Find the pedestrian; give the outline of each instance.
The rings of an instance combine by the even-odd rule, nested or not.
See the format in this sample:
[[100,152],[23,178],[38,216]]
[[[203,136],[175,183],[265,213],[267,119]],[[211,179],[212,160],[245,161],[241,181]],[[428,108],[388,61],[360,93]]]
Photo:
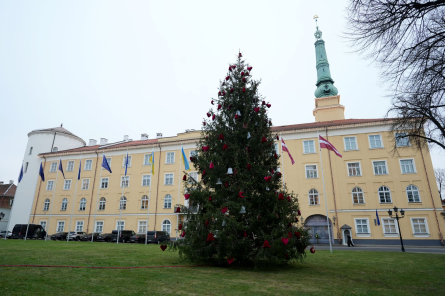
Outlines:
[[347,235],[347,241],[348,247],[353,246],[355,245],[352,243],[351,236],[349,235]]

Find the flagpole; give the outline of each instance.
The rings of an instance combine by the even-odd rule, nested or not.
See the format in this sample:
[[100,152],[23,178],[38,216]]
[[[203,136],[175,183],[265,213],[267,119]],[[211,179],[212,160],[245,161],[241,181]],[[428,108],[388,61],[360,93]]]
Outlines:
[[96,221],[97,210],[99,198],[99,194],[101,186],[101,176],[102,174],[103,168],[101,165],[101,170],[100,174],[98,190],[96,203],[96,207],[95,212],[93,224],[92,238],[91,242],[93,242],[94,236],[95,221]]
[[[13,210],[15,202],[14,204],[14,201],[10,211],[8,219],[8,221],[6,229],[5,237],[5,241],[7,240],[7,236],[10,222],[11,218],[11,214]],[[18,183],[22,180],[23,176],[22,174],[23,170],[23,165],[24,159],[22,159],[22,161],[21,174],[20,172]],[[20,175],[22,175],[22,178],[20,178]],[[12,238],[12,233],[11,236]]]
[[[67,238],[67,242],[69,242],[69,235],[71,227],[72,218],[74,210],[75,204],[76,195],[78,182],[79,178],[79,174],[78,177],[76,181],[74,196],[73,200],[72,213],[71,213],[69,226]],[[79,166],[80,169],[81,161],[82,153],[81,153],[79,161],[80,161]],[[80,175],[80,172],[79,173]]]
[[330,251],[332,254],[332,245],[330,231],[330,224],[328,212],[327,200],[326,195],[325,184],[323,168],[321,151],[320,140],[318,130],[317,132],[318,139],[319,145],[319,149],[321,168],[322,174],[323,186],[325,202],[326,210],[326,214],[328,229],[329,243],[330,247]]
[[[29,227],[29,222],[32,211],[32,207],[33,208],[31,204],[31,206],[30,213],[28,217],[27,226],[27,227],[25,235],[25,241],[27,240],[27,236]],[[39,177],[38,175],[36,182],[35,188],[37,188],[37,185]],[[8,224],[7,228],[9,226],[9,222],[8,220]],[[5,238],[7,234],[7,233],[6,231]]]
[[[280,154],[281,158],[282,173],[282,177],[283,189],[284,191],[285,187],[284,172],[284,160],[282,147],[282,143],[278,143],[280,144],[281,152]],[[280,138],[282,141],[282,137],[280,132]]]
[[[145,245],[147,245],[147,234],[149,222],[149,213],[150,201],[151,195],[152,181],[153,171],[152,169],[152,173],[150,177],[150,182],[149,197],[147,209],[147,222],[145,234]],[[152,155],[151,155],[149,160],[151,165],[154,165],[151,162],[151,157],[154,157],[154,146],[152,146]]]
[[53,195],[50,207],[50,213],[48,221],[48,224],[46,228],[47,228],[45,238],[45,242],[47,239],[48,233],[50,222],[52,211],[53,204],[56,188],[58,176],[58,171],[59,171],[57,168],[56,179],[54,185],[53,191]]
[[[122,194],[120,199],[119,202],[119,209],[120,209],[118,225],[117,229],[118,231],[117,244],[119,243],[120,231],[121,214],[122,210],[122,205],[121,203],[124,191],[124,186],[126,179],[126,172],[125,170],[124,181],[124,182],[121,181],[122,190]],[[125,164],[127,170],[128,164],[128,150],[127,148],[127,153],[125,157]]]

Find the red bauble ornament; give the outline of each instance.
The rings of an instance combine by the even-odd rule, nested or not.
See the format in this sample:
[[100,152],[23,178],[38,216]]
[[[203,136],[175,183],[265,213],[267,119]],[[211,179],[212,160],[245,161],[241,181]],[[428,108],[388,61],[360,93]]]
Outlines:
[[238,119],[239,117],[240,116],[236,114],[235,117],[235,119]]
[[266,102],[264,101],[262,101],[262,105],[266,105]]
[[243,192],[239,192],[238,196],[241,198],[244,198],[246,196],[243,196]]
[[249,153],[251,150],[251,149],[248,145],[248,147],[246,147],[246,149]]
[[294,235],[298,238],[296,239],[299,239],[301,234],[299,234],[301,233],[297,231],[295,233],[294,231]]
[[181,222],[178,226],[178,230],[182,230],[183,226],[183,225]]
[[194,157],[190,157],[190,161],[192,162],[196,159]]
[[186,181],[187,177],[185,174],[183,177],[183,181]]
[[311,247],[310,250],[311,253],[315,253],[315,248],[313,247]]
[[266,240],[265,239],[263,246],[263,248],[271,248],[271,247],[268,241]]
[[[205,222],[205,226],[208,226],[209,225],[209,221],[207,219]],[[207,241],[208,241],[208,240],[207,239]]]
[[298,212],[298,216],[301,216],[301,213],[299,209]]
[[261,108],[257,107],[253,109],[255,110],[254,111],[257,113],[259,113],[260,109]]
[[226,93],[225,92],[224,90],[222,93],[222,94],[224,97]]
[[229,265],[233,263],[235,259],[232,257],[231,258],[227,258],[227,261]]
[[278,156],[275,152],[274,156],[277,160]]
[[271,176],[268,176],[264,177],[264,179],[267,183],[268,182],[270,181],[272,177]]
[[233,93],[234,89],[232,88],[231,87],[230,92]]
[[205,176],[206,172],[206,170],[203,170],[202,175],[203,176]]
[[288,203],[289,202],[291,202],[291,197],[289,195],[287,198]]
[[209,166],[210,169],[213,169],[214,167],[214,165],[212,161]]
[[228,207],[224,207],[223,209],[222,207],[222,213],[224,214],[228,211]]
[[215,120],[216,116],[214,113],[212,116],[212,120]]
[[162,251],[166,251],[165,250],[167,247],[167,245],[161,245],[160,247]]
[[288,234],[288,238],[292,238],[292,234],[289,230]]
[[209,150],[209,146],[203,146],[202,149],[202,151],[208,151]]
[[207,117],[210,117],[212,115],[209,113],[210,112],[206,113]]
[[224,144],[222,150],[228,150],[228,145],[226,144]]
[[270,105],[269,103],[265,105],[269,108],[271,107],[271,104]]
[[212,196],[209,196],[209,201],[213,200],[212,199]]
[[234,175],[238,174],[237,173],[237,169],[232,170],[234,171]]
[[227,186],[228,188],[229,184],[226,180],[224,184],[226,188]]
[[246,90],[245,86],[244,88],[243,86],[242,92],[244,93]]
[[251,170],[251,165],[249,164],[247,164],[247,169],[250,170]]
[[243,54],[239,53],[239,57],[242,57],[242,55]]
[[276,134],[276,139],[279,140],[279,136],[277,135]]
[[279,178],[283,175],[279,172],[277,172],[276,176]]
[[203,123],[203,126],[207,125],[206,124],[205,120]]
[[283,193],[279,193],[278,201],[279,200],[284,200],[285,199]]
[[209,233],[206,241],[215,241],[214,235],[211,233]]
[[175,211],[175,213],[180,213],[181,211],[180,207],[177,207]]
[[182,231],[181,237],[184,237],[185,235],[185,231]]
[[231,73],[232,71],[232,67],[230,65],[228,69]]
[[247,70],[250,71],[251,71],[253,67],[247,67]]
[[282,238],[281,240],[285,246],[286,245],[287,245],[289,241],[289,238]]
[[296,216],[295,221],[296,222],[298,223],[299,220]]
[[218,138],[220,140],[224,140],[224,135],[221,133]]
[[247,82],[247,79],[245,77],[241,80],[245,83]]
[[288,226],[290,229],[292,227],[292,223],[289,223]]
[[185,200],[188,200],[190,198],[190,194],[186,193],[188,194],[184,194]]
[[217,110],[220,110],[222,106],[220,105],[222,104],[218,104]]
[[211,100],[211,104],[214,105],[214,100]]
[[229,81],[230,76],[228,76],[225,78],[227,82],[228,79]]
[[261,143],[263,143],[267,142],[267,141],[266,137],[262,137]]
[[261,217],[259,213],[257,219],[260,220],[261,220]]
[[241,76],[244,76],[246,74],[243,72],[241,72]]
[[247,237],[247,231],[244,231],[244,237]]
[[274,170],[272,169],[270,169],[271,174],[273,175],[274,174]]

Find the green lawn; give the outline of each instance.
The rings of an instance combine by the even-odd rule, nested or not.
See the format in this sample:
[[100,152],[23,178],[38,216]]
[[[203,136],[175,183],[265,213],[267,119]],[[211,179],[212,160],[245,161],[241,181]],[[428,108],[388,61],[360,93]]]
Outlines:
[[[136,269],[84,269],[58,268],[0,267],[0,294],[5,295],[38,295],[51,294],[55,295],[118,294],[134,295],[141,294],[219,295],[343,295],[347,294],[366,295],[439,295],[445,290],[445,281],[442,277],[445,272],[445,256],[437,254],[425,254],[382,252],[337,251],[331,254],[327,251],[318,251],[314,254],[309,253],[304,263],[296,263],[286,267],[257,270],[245,268],[193,267]],[[11,240],[0,240],[0,264],[29,264],[52,265],[97,266],[148,266],[171,265],[192,265],[193,263],[180,261],[177,253],[162,252],[157,245],[122,244],[75,242],[55,242]]]

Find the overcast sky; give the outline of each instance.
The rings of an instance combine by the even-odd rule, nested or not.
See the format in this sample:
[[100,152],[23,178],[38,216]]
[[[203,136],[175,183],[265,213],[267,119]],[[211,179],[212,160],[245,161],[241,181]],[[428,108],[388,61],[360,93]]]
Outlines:
[[[315,24],[312,16],[319,15],[319,28],[323,33],[332,75],[344,106],[346,118],[383,118],[390,104],[376,66],[358,56],[342,38],[345,27],[345,9],[348,1],[259,1],[109,1],[42,1],[0,1],[0,108],[1,112],[0,181],[17,180],[27,141],[27,133],[35,129],[55,127],[63,123],[64,127],[85,140],[107,138],[110,142],[123,140],[124,134],[137,141],[143,132],[153,139],[158,131],[170,137],[188,128],[200,129],[202,120],[218,90],[219,80],[224,78],[229,64],[235,61],[239,49],[253,67],[252,74],[254,79],[263,79],[259,90],[271,103],[270,115],[275,125],[282,125],[313,122],[314,96],[316,77],[314,41]],[[445,168],[445,156],[436,148],[433,153],[434,166]]]

